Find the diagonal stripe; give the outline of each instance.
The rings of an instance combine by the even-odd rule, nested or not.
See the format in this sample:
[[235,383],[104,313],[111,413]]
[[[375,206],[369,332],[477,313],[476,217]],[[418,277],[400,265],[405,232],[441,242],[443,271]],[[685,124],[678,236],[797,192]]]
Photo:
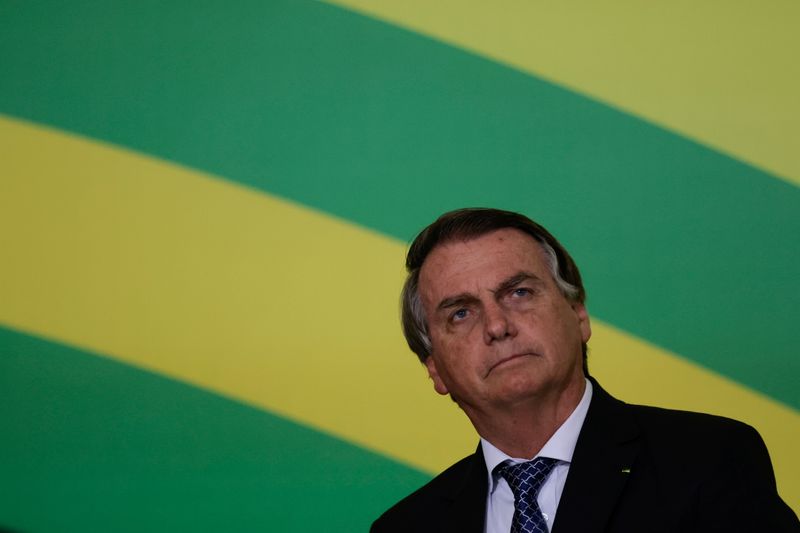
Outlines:
[[[404,425],[382,424],[381,413],[393,420],[409,420],[410,413],[430,410],[431,420],[419,427],[435,433],[435,418],[451,420],[451,430],[419,457],[426,468],[443,465],[454,449],[469,449],[468,426],[444,403],[434,404],[421,367],[405,350],[397,324],[397,297],[402,277],[403,247],[396,242],[316,213],[201,174],[84,141],[18,125],[0,138],[16,140],[4,162],[8,178],[0,182],[0,241],[7,258],[0,265],[0,323],[102,353],[215,390],[403,458],[421,451],[419,438]],[[45,151],[47,159],[28,156]]]
[[800,307],[800,278],[792,274],[800,258],[795,236],[800,233],[800,188],[613,109],[533,77],[395,27],[326,4],[279,1],[243,3],[233,12],[223,4],[206,4],[189,25],[184,10],[151,2],[128,3],[12,4],[0,19],[0,40],[5,74],[0,80],[0,110],[119,144],[300,202],[403,240],[444,209],[468,205],[490,205],[523,211],[550,225],[580,258],[592,295],[593,314],[800,409],[800,360],[794,355],[794,316],[784,310]]
[[[461,413],[450,402],[432,395],[421,368],[403,345],[397,326],[397,296],[402,278],[403,245],[342,222],[238,186],[120,150],[9,121],[0,121],[1,136],[11,148],[5,155],[6,179],[0,181],[0,241],[8,258],[0,265],[0,323],[96,351],[224,394],[307,423],[425,469],[437,471],[473,447],[475,437]],[[796,458],[789,444],[800,426],[796,412],[597,321],[592,360],[599,378],[623,399],[705,410],[747,420],[762,432],[773,452],[783,493],[796,508],[800,502]],[[658,376],[658,384],[622,378],[629,374]]]
[[[158,376],[87,353],[0,328],[0,418],[4,434],[0,442],[0,524],[16,531],[140,532],[145,531],[342,531],[366,531],[371,521],[388,506],[424,482],[428,476],[348,444],[258,410]],[[310,499],[315,502],[312,514],[302,503]]]
[[626,110],[772,172],[798,185],[800,180],[800,98],[800,67],[795,57],[800,45],[796,24],[800,17],[800,4],[793,2],[672,2],[660,5],[634,0],[600,3],[583,2],[455,1],[329,0],[337,4],[434,37],[555,82]]
[[[278,1],[244,3],[234,13],[221,4],[207,4],[190,25],[183,10],[144,2],[133,4],[75,2],[61,8],[34,3],[14,4],[0,18],[0,49],[5,50],[0,107],[10,113],[120,144],[292,199],[402,239],[444,209],[466,205],[491,205],[523,211],[555,228],[585,264],[595,315],[798,408],[800,395],[795,383],[800,361],[794,354],[793,315],[784,311],[800,306],[800,278],[791,274],[798,258],[800,189],[764,173],[571,92],[408,32],[323,3]],[[758,254],[743,251],[756,244]]]

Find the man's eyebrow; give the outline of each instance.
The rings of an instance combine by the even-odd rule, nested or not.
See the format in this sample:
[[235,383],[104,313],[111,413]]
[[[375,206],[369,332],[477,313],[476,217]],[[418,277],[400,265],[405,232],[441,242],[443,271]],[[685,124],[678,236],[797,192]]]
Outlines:
[[[494,294],[500,294],[526,281],[529,281],[537,285],[544,284],[543,280],[538,276],[529,272],[522,271],[502,281],[495,289],[491,291]],[[472,303],[478,301],[477,297],[470,293],[465,292],[442,299],[436,309],[441,310]]]
[[470,303],[477,301],[477,298],[473,295],[469,293],[462,293],[457,295],[456,295],[445,298],[437,305],[437,310],[441,310]]
[[501,282],[492,292],[495,294],[499,294],[515,287],[525,281],[530,281],[537,285],[543,283],[543,279],[532,273],[522,271]]

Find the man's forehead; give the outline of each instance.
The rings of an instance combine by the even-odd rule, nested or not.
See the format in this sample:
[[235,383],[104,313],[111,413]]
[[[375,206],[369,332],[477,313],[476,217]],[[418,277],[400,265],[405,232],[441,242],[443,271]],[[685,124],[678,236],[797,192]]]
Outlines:
[[[421,290],[435,290],[440,287],[450,285],[449,281],[455,282],[479,278],[488,275],[498,283],[511,276],[518,274],[521,270],[541,272],[546,266],[542,248],[534,238],[518,229],[504,228],[469,239],[454,239],[437,245],[432,250],[421,267],[419,282]],[[486,279],[490,284],[492,279]]]
[[[481,235],[462,238],[452,238],[438,244],[432,248],[422,265],[422,270],[427,265],[441,259],[459,255],[470,256],[494,255],[499,252],[517,252],[521,255],[530,255],[539,258],[541,247],[538,241],[528,234],[515,228],[502,228]],[[536,252],[530,254],[531,250]]]

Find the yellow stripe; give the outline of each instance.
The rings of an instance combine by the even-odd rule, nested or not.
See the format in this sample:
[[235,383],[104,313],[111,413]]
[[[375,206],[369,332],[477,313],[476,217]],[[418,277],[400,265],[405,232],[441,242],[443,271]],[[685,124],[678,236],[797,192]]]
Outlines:
[[328,0],[334,3],[446,41],[494,60],[540,76],[628,111],[758,166],[800,185],[800,70],[796,56],[800,46],[800,32],[795,31],[800,12],[799,2],[693,2],[688,0],[660,3],[629,0],[610,2],[563,1],[557,2],[450,0],[431,2],[423,0]]
[[[156,371],[284,415],[430,471],[438,471],[473,448],[477,439],[463,414],[450,401],[433,393],[421,366],[407,350],[399,333],[397,299],[403,276],[404,245],[358,227],[203,174],[118,149],[1,118],[0,241],[4,255],[0,267],[0,323],[106,354],[125,362]],[[783,494],[799,507],[798,460],[790,444],[800,429],[798,413],[600,323],[595,325],[592,360],[596,376],[623,399],[706,410],[748,420],[762,432],[774,454]],[[658,376],[658,380],[640,383],[641,376]]]

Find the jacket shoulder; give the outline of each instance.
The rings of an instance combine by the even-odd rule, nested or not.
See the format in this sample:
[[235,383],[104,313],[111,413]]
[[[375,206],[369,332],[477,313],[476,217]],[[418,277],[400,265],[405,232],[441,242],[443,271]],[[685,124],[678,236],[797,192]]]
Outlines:
[[[682,493],[687,499],[687,508],[694,508],[692,521],[698,531],[711,531],[727,519],[742,526],[753,521],[750,530],[800,532],[800,526],[794,513],[779,496],[773,469],[767,448],[761,436],[752,426],[730,418],[700,413],[631,405],[630,409],[646,439],[652,468],[664,485],[682,489],[670,491],[672,501],[680,501]],[[741,515],[741,506],[745,504],[760,511],[754,514],[759,518]]]
[[768,458],[768,453],[762,438],[755,428],[740,421],[720,416],[702,413],[638,405],[628,405],[629,410],[651,444],[657,446],[661,444],[669,447],[672,453],[687,453],[697,457],[703,457],[705,463],[712,462],[715,457],[736,455],[742,453]]
[[[452,465],[416,491],[401,500],[381,515],[373,524],[370,531],[376,533],[419,531],[439,531],[438,526],[447,510],[459,493],[466,489],[465,485],[469,479],[475,479],[480,472],[474,472],[479,467],[478,460],[483,461],[480,456],[473,454]],[[482,474],[485,475],[485,467]]]

